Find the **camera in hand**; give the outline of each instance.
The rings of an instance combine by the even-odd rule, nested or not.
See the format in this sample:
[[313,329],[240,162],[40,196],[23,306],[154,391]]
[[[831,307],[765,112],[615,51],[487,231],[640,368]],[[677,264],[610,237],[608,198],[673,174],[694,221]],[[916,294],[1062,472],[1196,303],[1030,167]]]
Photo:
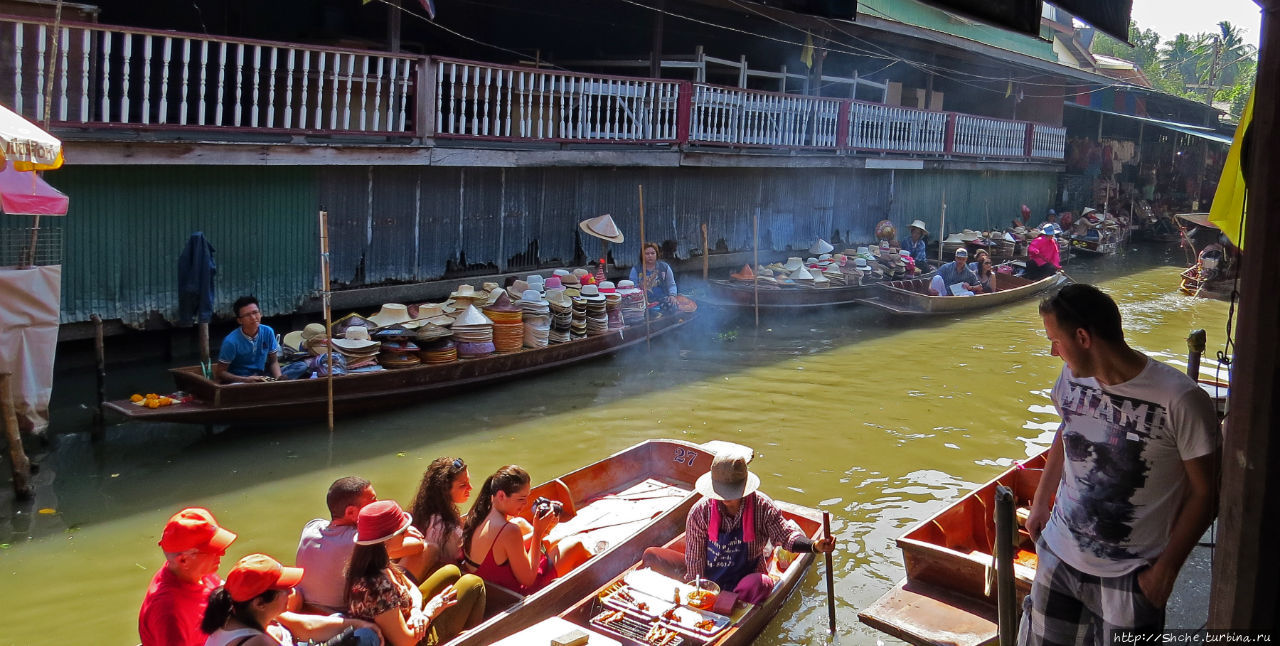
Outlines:
[[535,499],[532,506],[532,510],[535,517],[542,517],[546,515],[548,510],[557,517],[561,516],[563,512],[563,503],[543,497]]

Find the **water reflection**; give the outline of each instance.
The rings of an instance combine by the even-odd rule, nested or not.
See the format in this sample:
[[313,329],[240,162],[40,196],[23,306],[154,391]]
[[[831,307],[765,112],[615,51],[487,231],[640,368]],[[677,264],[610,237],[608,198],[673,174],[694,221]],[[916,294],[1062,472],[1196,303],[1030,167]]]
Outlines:
[[[650,437],[737,441],[755,448],[763,490],[777,498],[829,510],[842,550],[835,561],[840,629],[846,643],[872,643],[881,636],[857,623],[855,614],[905,574],[894,541],[906,528],[1048,443],[1058,422],[1047,395],[1061,364],[1049,354],[1034,301],[968,317],[905,323],[854,306],[806,315],[765,315],[757,331],[751,312],[711,312],[680,334],[615,357],[417,406],[339,423],[331,436],[322,424],[226,429],[207,437],[202,429],[164,425],[127,425],[110,428],[103,444],[89,441],[82,403],[93,398],[92,372],[74,369],[77,357],[60,357],[56,418],[66,431],[43,460],[36,503],[16,508],[5,501],[0,522],[0,563],[10,576],[0,591],[0,605],[11,611],[5,632],[11,643],[136,642],[136,607],[161,557],[155,543],[165,518],[182,505],[201,503],[241,536],[231,556],[258,550],[291,559],[301,525],[324,512],[323,493],[334,478],[355,473],[371,478],[383,496],[409,501],[425,464],[438,455],[462,455],[476,476],[513,460],[529,469],[535,480],[546,479]],[[1222,345],[1228,306],[1176,294],[1177,249],[1140,252],[1089,264],[1074,260],[1068,269],[1079,280],[1099,282],[1119,299],[1133,345],[1174,364],[1185,356],[1185,334],[1197,326],[1210,330],[1210,353]],[[826,639],[825,584],[818,566],[757,644],[811,643]],[[164,365],[112,366],[113,397],[165,382]],[[73,622],[61,621],[69,602],[91,608]]]

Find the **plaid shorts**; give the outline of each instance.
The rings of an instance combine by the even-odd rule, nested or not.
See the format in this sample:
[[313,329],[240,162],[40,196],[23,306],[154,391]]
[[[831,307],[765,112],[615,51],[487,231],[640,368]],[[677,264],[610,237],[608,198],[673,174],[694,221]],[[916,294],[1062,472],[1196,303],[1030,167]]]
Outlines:
[[1019,646],[1073,646],[1112,645],[1114,630],[1142,632],[1163,630],[1165,611],[1152,605],[1141,591],[1137,583],[1137,576],[1142,569],[1117,577],[1100,577],[1084,573],[1061,561],[1042,541],[1037,541],[1038,563],[1031,593],[1025,598],[1017,642]]

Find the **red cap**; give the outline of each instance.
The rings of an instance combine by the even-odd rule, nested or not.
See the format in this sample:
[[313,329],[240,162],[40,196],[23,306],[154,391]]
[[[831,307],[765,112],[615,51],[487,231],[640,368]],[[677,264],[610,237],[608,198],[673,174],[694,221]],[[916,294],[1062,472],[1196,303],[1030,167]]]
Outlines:
[[237,538],[236,534],[220,527],[210,512],[203,508],[194,507],[184,509],[170,518],[164,529],[159,545],[165,553],[177,553],[195,549],[206,551],[223,551]]
[[362,545],[370,545],[385,541],[404,531],[410,525],[412,518],[410,514],[406,512],[393,500],[380,500],[365,506],[360,511],[357,522],[358,533],[356,543]]
[[269,590],[287,590],[297,585],[302,579],[304,572],[303,568],[285,567],[269,556],[262,554],[251,554],[238,561],[227,576],[224,586],[234,602],[244,602],[255,598]]

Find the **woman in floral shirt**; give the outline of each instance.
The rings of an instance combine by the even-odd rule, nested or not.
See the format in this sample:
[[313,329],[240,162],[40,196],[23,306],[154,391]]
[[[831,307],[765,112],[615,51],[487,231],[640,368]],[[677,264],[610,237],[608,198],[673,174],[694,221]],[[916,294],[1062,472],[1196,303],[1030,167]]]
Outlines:
[[[415,586],[400,568],[391,562],[387,551],[399,548],[413,519],[393,501],[379,501],[362,508],[357,523],[357,541],[346,572],[348,615],[375,622],[390,646],[406,646],[443,643],[467,628],[480,622],[485,604],[483,582],[473,575],[449,576],[451,568],[441,568],[420,586]],[[450,579],[457,580],[456,584],[448,585]]]

